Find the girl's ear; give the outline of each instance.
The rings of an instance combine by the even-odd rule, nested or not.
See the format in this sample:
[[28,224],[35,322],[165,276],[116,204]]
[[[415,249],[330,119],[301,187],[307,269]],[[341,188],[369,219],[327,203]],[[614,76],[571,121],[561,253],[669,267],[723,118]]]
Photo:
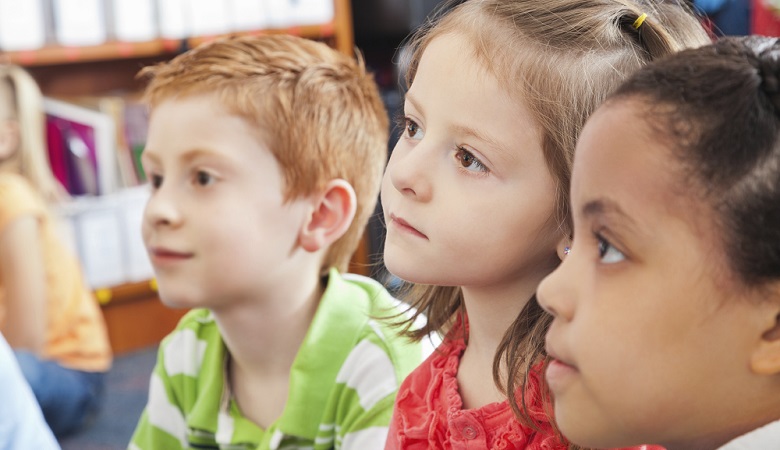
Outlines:
[[562,262],[565,257],[570,251],[572,243],[572,239],[568,236],[562,238],[556,247],[556,251],[559,258]]
[[301,231],[299,238],[302,248],[311,253],[327,247],[344,235],[351,225],[356,212],[356,196],[353,188],[350,183],[342,179],[330,180],[323,191],[315,197],[312,211]]
[[780,301],[777,299],[780,298],[780,289],[772,289],[775,299],[767,301],[761,304],[762,312],[765,319],[764,325],[760,339],[751,356],[750,366],[753,372],[760,375],[773,375],[780,374]]
[[20,142],[19,129],[18,123],[14,120],[0,120],[0,162],[14,155],[18,148]]

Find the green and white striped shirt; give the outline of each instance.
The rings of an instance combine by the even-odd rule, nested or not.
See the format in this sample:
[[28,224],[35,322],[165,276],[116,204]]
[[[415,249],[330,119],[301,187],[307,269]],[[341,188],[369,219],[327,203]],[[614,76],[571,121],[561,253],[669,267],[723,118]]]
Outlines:
[[129,445],[130,450],[220,449],[224,450],[309,449],[317,450],[336,449],[370,450],[383,448],[398,386],[405,376],[421,362],[421,347],[400,337],[386,324],[372,318],[398,313],[398,302],[378,283],[368,278],[350,274],[342,276],[332,269],[326,290],[291,369],[288,399],[282,414],[268,429],[263,429],[244,417],[233,399],[229,398],[224,371],[227,352],[216,324],[209,310],[193,310],[183,317],[176,329],[162,341],[150,383],[149,400]]

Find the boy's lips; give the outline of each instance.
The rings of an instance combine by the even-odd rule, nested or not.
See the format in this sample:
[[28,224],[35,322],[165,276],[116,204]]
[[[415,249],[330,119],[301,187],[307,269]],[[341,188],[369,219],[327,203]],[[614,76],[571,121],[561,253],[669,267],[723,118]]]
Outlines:
[[149,250],[150,257],[154,260],[182,260],[190,258],[193,256],[193,253],[180,251],[175,250],[162,247],[150,247]]
[[416,229],[402,218],[398,217],[391,213],[390,218],[391,223],[398,227],[402,231],[409,233],[416,236],[421,237],[427,240],[429,238],[425,234]]

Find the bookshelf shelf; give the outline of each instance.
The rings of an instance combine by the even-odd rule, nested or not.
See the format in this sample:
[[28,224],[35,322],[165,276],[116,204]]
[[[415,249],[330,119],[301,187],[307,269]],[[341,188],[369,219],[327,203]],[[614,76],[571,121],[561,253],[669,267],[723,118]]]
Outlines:
[[106,323],[112,349],[115,354],[120,354],[155,345],[175,327],[179,320],[187,311],[186,309],[174,309],[166,307],[160,302],[154,283],[149,281],[118,285],[108,289],[101,289],[94,291],[101,304],[102,310]]
[[[77,63],[117,60],[133,58],[170,57],[184,49],[194,47],[204,42],[217,38],[219,36],[199,36],[179,40],[173,39],[157,39],[149,41],[138,42],[111,41],[99,45],[78,47],[57,45],[50,45],[36,50],[0,52],[0,62],[6,62],[28,67],[66,65]],[[312,39],[325,40],[342,52],[350,54],[354,51],[354,41],[350,0],[334,0],[334,18],[332,22],[316,25],[307,25],[282,28],[273,28],[229,34],[290,34]]]
[[90,62],[116,59],[148,57],[168,54],[173,55],[179,47],[179,41],[165,40],[160,39],[146,42],[110,42],[93,46],[71,47],[54,45],[35,50],[7,52],[2,55],[8,62],[28,67],[37,66],[70,64],[82,62]]
[[[28,67],[61,65],[112,60],[166,56],[172,57],[183,49],[191,48],[222,36],[223,35],[192,37],[180,40],[159,39],[142,42],[129,42],[115,41],[93,46],[73,47],[54,45],[35,50],[6,52],[2,54],[2,58],[7,62]],[[290,34],[312,39],[327,40],[336,38],[336,26],[334,22],[320,25],[313,25],[257,30],[246,32],[229,33],[233,35]],[[340,50],[345,51],[348,44],[344,44]]]

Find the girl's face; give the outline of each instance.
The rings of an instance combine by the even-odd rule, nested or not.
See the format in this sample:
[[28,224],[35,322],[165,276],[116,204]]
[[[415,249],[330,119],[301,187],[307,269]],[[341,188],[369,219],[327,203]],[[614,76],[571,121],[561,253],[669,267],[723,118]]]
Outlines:
[[383,181],[381,196],[387,228],[384,258],[388,269],[400,278],[417,283],[460,286],[490,289],[533,283],[533,288],[555,264],[556,227],[549,222],[553,212],[555,185],[543,156],[538,129],[526,108],[512,97],[472,54],[471,41],[458,34],[448,34],[434,39],[425,50],[404,105],[405,131],[393,150]]
[[7,80],[0,79],[0,163],[1,163],[12,157],[16,152],[19,144],[18,127],[17,121],[13,119],[14,115],[13,95],[11,88],[8,84]]
[[673,449],[713,448],[746,430],[750,404],[761,402],[750,368],[751,350],[758,340],[764,316],[758,313],[756,293],[746,293],[728,269],[721,244],[712,227],[713,217],[709,207],[684,196],[680,172],[665,145],[644,121],[640,101],[628,100],[609,104],[595,113],[586,125],[577,146],[572,182],[573,248],[560,267],[543,281],[538,290],[539,302],[556,317],[547,334],[547,351],[554,359],[546,374],[555,402],[555,416],[563,434],[579,445],[602,448],[654,443]]

